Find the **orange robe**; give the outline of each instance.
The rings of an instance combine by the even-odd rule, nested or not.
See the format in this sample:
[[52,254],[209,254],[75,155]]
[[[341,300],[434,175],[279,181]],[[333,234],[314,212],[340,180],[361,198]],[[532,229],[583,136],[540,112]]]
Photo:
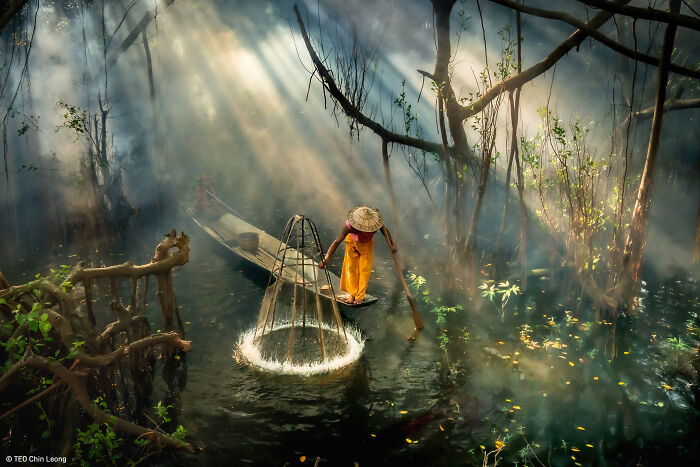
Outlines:
[[345,254],[341,273],[340,284],[340,289],[346,291],[355,298],[361,300],[364,298],[372,269],[374,238],[366,242],[360,242],[356,241],[352,238],[352,234],[348,234],[345,239]]

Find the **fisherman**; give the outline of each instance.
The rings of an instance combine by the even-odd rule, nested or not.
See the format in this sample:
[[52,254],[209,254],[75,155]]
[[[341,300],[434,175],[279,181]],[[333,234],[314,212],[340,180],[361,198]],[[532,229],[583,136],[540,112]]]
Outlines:
[[365,206],[359,206],[350,210],[345,224],[337,237],[330,246],[322,261],[318,263],[318,267],[322,269],[326,267],[329,260],[342,241],[345,240],[345,252],[340,281],[340,289],[349,293],[349,298],[345,301],[349,304],[359,304],[363,303],[372,268],[374,241],[373,235],[380,230],[389,242],[392,253],[396,252],[396,246],[387,228],[383,226],[383,221],[378,209]]
[[194,209],[197,214],[205,214],[213,211],[211,203],[211,195],[215,195],[214,189],[210,185],[211,176],[207,174],[202,174],[197,180],[197,185],[195,190],[194,205]]

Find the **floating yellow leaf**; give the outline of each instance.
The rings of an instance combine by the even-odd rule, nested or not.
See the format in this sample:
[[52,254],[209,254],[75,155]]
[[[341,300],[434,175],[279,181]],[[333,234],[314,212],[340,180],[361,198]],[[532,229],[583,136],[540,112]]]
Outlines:
[[399,412],[401,413],[399,414],[406,414],[409,412],[405,410],[403,410]]
[[412,440],[409,438],[405,438],[406,442],[409,444],[411,444]]
[[305,462],[306,458],[306,456],[301,456],[299,460],[301,461],[299,462],[303,462],[301,463]]
[[673,387],[669,385],[664,383],[663,385],[662,383],[662,387],[667,390],[672,390],[673,388]]
[[586,444],[587,447],[591,448],[595,447],[591,444]]
[[514,405],[513,408],[517,410],[520,410],[521,408],[520,406]]
[[577,426],[577,429],[580,430],[585,431],[586,429],[586,428],[579,426]]
[[501,441],[497,440],[496,442],[495,440],[495,445],[497,449],[503,449],[501,448],[505,447],[505,443],[504,443]]
[[496,343],[499,345],[501,345],[506,344],[504,342],[500,341]]
[[483,450],[485,450],[485,446],[484,445],[480,445],[480,448]]
[[620,386],[624,386],[626,383],[622,381],[619,381],[618,384]]
[[370,436],[376,438],[376,434],[370,434]]
[[443,427],[441,426],[443,425],[439,425],[439,429],[442,431],[445,431]]
[[576,457],[572,455],[571,458],[574,460],[576,460]]
[[505,399],[506,402],[511,402],[511,399]]
[[413,440],[411,444],[417,444],[418,442],[418,440]]
[[624,351],[623,354],[625,355],[627,355],[631,352],[627,351]]
[[599,379],[596,375],[593,379],[597,381]]
[[568,361],[569,365],[573,367],[574,366],[575,366],[573,362],[569,361],[569,363]]
[[578,452],[581,450],[576,447],[572,447],[571,450],[571,451]]
[[513,364],[517,364],[520,363],[516,360],[513,360],[512,362]]

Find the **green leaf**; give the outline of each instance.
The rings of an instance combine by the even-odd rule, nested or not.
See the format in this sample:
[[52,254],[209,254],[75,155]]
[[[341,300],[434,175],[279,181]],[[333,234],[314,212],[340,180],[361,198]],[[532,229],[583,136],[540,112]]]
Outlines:
[[39,327],[43,335],[46,336],[53,326],[47,321],[42,321],[40,322],[39,323]]
[[48,313],[43,313],[40,318],[41,321],[46,321],[48,318]]

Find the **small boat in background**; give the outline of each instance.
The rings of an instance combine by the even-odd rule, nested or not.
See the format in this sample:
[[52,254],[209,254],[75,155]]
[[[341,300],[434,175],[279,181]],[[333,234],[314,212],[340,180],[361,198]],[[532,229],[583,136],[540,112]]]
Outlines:
[[[231,208],[210,191],[205,191],[216,204],[203,213],[196,213],[192,207],[183,205],[184,209],[199,227],[225,248],[259,267],[271,272],[275,263],[276,255],[280,247],[280,240],[247,222]],[[321,278],[315,259],[304,257],[303,266],[299,264],[286,264],[282,274],[282,279],[291,282],[295,281],[309,290],[315,292],[313,285]],[[337,302],[346,306],[354,308],[363,307],[374,303],[379,299],[366,293],[363,304],[348,304],[349,294],[339,289],[340,278],[328,270]],[[331,290],[326,286],[320,288],[319,295],[331,299]]]

